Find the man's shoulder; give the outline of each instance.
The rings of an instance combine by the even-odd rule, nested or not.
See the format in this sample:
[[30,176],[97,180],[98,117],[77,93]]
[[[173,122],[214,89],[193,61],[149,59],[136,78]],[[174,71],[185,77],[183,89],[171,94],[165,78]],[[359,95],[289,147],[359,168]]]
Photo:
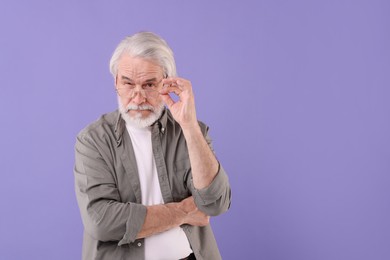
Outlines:
[[87,136],[100,136],[112,133],[115,131],[116,122],[117,122],[119,114],[118,110],[112,112],[101,115],[98,119],[93,122],[89,124],[79,132],[78,136],[79,138],[83,138]]

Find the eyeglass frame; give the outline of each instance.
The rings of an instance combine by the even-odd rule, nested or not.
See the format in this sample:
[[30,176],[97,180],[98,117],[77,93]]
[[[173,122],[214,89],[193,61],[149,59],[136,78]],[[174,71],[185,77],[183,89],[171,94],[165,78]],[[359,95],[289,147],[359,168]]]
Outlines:
[[[142,90],[135,90],[137,84],[134,84],[134,88],[128,88],[124,87],[120,88],[116,87],[115,89],[117,93],[120,97],[124,97],[132,99],[139,93],[146,99],[153,99],[157,98],[158,95],[155,96],[157,97],[151,97],[150,98],[149,93],[153,92],[157,92],[158,94],[158,90],[156,89],[144,89],[142,86],[142,85],[149,84],[153,84],[157,87],[162,81],[164,79],[168,77],[165,74],[161,79],[155,82],[146,82],[141,85],[141,89]],[[128,89],[128,95],[121,95],[119,92],[120,89]],[[117,86],[117,76],[115,82]],[[131,92],[131,96],[130,94]]]

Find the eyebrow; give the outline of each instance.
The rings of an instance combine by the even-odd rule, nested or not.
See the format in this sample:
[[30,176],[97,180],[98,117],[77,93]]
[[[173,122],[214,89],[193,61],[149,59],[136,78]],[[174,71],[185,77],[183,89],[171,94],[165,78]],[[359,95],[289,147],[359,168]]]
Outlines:
[[[157,81],[157,79],[155,78],[151,78],[146,80],[142,83],[145,84],[143,83],[148,83]],[[133,80],[127,77],[122,75],[121,78],[122,80],[126,80],[130,82],[133,82]]]
[[122,80],[126,80],[132,82],[132,79],[131,79],[127,77],[122,75],[121,78]]

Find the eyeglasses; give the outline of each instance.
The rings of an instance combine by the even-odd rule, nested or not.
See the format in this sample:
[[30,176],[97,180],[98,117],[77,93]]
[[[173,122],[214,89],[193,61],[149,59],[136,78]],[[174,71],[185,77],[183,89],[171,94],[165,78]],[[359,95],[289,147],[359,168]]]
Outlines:
[[156,90],[150,89],[146,89],[138,90],[126,88],[117,88],[116,90],[119,96],[124,97],[131,99],[135,97],[136,97],[137,93],[140,93],[142,96],[143,97],[147,99],[155,99],[159,96],[159,92]]
[[136,85],[134,84],[126,84],[122,87],[120,87],[116,88],[116,92],[117,92],[119,96],[124,97],[131,99],[136,97],[137,93],[140,93],[144,98],[149,99],[156,99],[159,95],[158,89],[162,79],[161,80],[154,82],[146,83],[143,85],[141,90],[136,90]]

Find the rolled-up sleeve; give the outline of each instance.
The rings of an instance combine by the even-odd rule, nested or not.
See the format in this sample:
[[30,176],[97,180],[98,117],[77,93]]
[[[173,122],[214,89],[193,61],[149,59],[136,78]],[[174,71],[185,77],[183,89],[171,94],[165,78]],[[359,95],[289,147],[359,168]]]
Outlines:
[[210,185],[202,189],[196,189],[191,178],[190,184],[195,202],[197,206],[201,211],[210,216],[215,216],[223,213],[228,210],[230,206],[231,196],[231,192],[229,183],[228,178],[222,166],[219,164],[219,170],[216,176],[210,184]]
[[129,202],[121,202],[120,195],[115,182],[114,170],[109,162],[110,160],[106,152],[89,136],[85,134],[79,134],[75,147],[75,167],[74,167],[76,195],[80,210],[85,232],[95,239],[101,241],[118,241],[118,245],[126,244],[135,241],[137,235],[141,229],[146,215],[146,207],[140,204]]

